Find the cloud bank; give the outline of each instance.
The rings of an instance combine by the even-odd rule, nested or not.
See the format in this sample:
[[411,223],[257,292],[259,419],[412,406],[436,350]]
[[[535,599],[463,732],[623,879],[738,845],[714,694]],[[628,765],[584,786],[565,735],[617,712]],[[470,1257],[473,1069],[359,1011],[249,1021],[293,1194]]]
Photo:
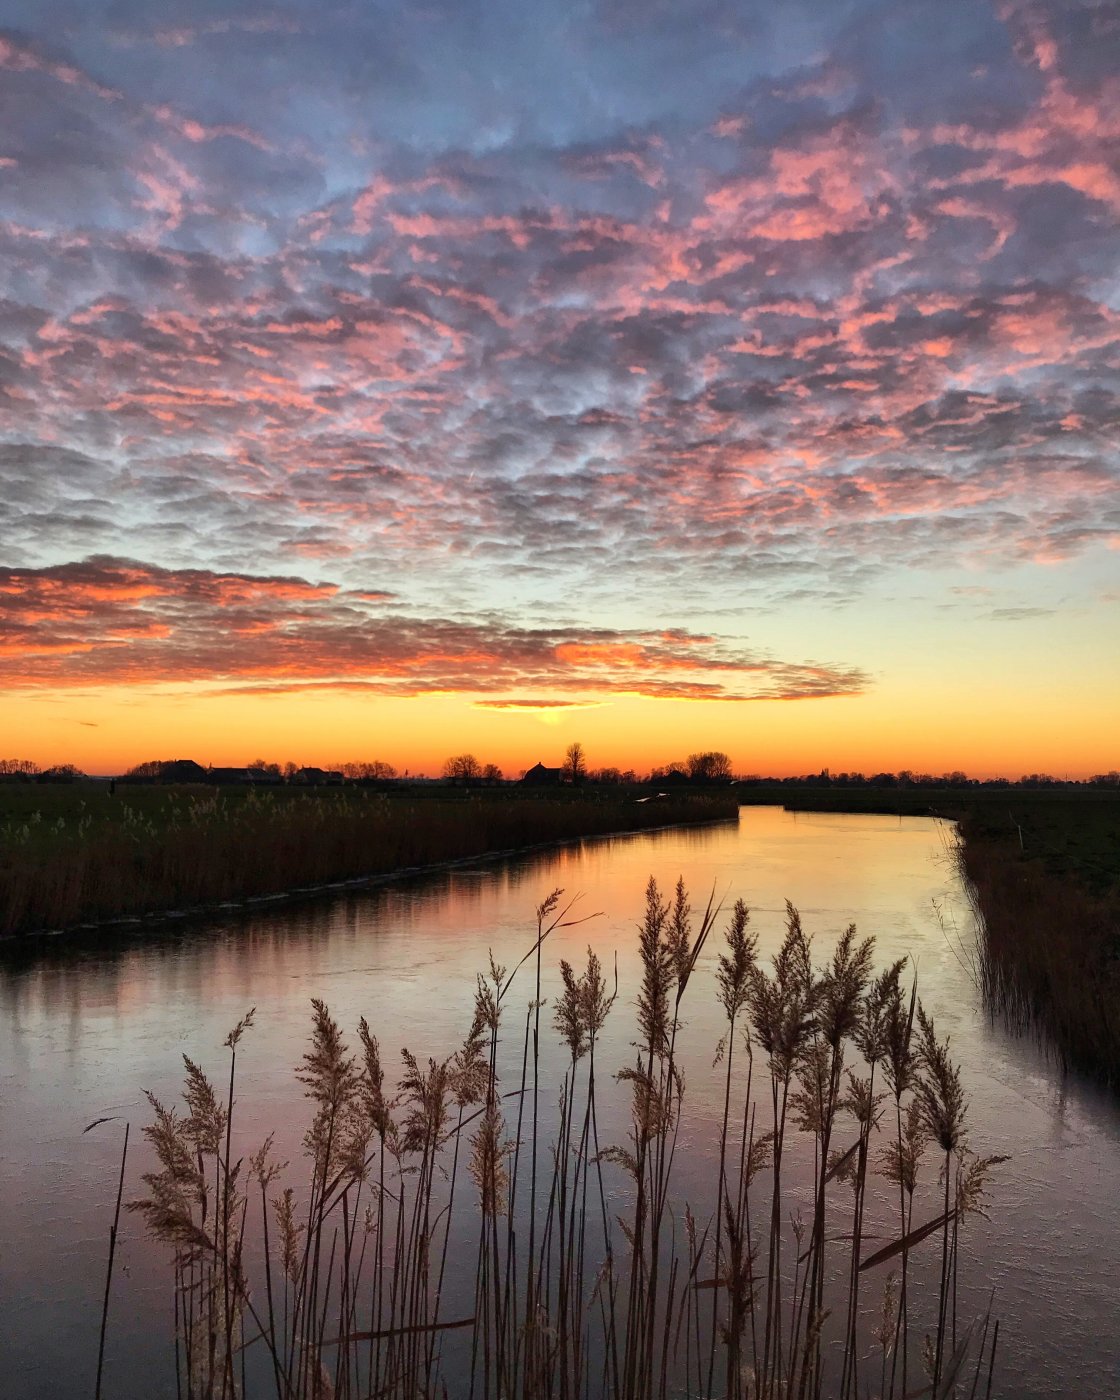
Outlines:
[[[1117,255],[1120,12],[1116,3],[880,4],[754,8],[708,0],[670,6],[435,3],[384,14],[330,5],[114,5],[109,18],[65,0],[45,0],[29,30],[0,28],[0,555],[34,604],[54,566],[95,555],[159,559],[175,571],[175,594],[120,610],[116,642],[95,618],[88,651],[32,649],[79,642],[80,626],[10,617],[13,642],[39,677],[97,671],[227,674],[226,642],[198,635],[203,614],[275,624],[272,575],[337,579],[333,594],[292,596],[268,646],[277,669],[354,665],[365,645],[450,687],[479,672],[462,658],[473,648],[510,659],[504,675],[629,675],[648,662],[672,690],[677,644],[644,640],[646,624],[791,597],[849,597],[892,570],[1063,561],[1120,538]],[[508,614],[560,599],[613,626],[604,641],[536,639],[532,628],[467,633],[437,619],[465,607]],[[411,599],[427,621],[376,618],[354,599],[371,580]],[[191,567],[218,589],[259,574],[252,600],[191,593]],[[714,686],[743,690],[701,646]],[[811,694],[809,673],[796,667],[787,688]]]
[[473,619],[416,616],[394,611],[391,594],[349,590],[296,578],[164,569],[126,559],[93,556],[81,563],[37,569],[0,569],[0,683],[14,689],[165,683],[210,683],[218,694],[239,689],[262,693],[328,687],[401,696],[441,693],[533,692],[537,698],[501,699],[495,706],[546,709],[581,703],[562,695],[632,694],[670,699],[799,699],[859,693],[867,679],[857,668],[780,660],[750,651],[740,640],[677,630],[661,632],[568,626],[529,629],[501,616]]

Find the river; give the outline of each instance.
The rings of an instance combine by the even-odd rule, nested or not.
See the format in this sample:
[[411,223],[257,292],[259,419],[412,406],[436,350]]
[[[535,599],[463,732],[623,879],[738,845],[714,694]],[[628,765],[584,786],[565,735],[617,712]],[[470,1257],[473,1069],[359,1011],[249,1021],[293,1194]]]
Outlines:
[[[958,1063],[969,1098],[968,1134],[974,1150],[1011,1156],[997,1171],[989,1220],[970,1219],[961,1244],[964,1310],[981,1311],[992,1288],[1001,1332],[994,1393],[1026,1400],[1063,1395],[1109,1400],[1120,1386],[1120,1114],[1115,1101],[1056,1069],[1030,1040],[1012,1036],[985,1016],[971,971],[972,921],[949,852],[953,829],[932,819],[791,813],[775,808],[744,808],[739,823],[612,838],[384,886],[102,937],[43,938],[0,947],[0,1389],[6,1400],[44,1400],[92,1393],[102,1289],[124,1119],[132,1124],[125,1199],[141,1193],[140,1172],[150,1165],[139,1129],[151,1118],[142,1090],[173,1102],[181,1084],[184,1052],[222,1076],[229,1062],[222,1040],[251,1005],[257,1015],[238,1052],[237,1126],[249,1151],[273,1128],[287,1158],[298,1159],[307,1110],[292,1072],[308,1041],[310,998],[321,997],[348,1033],[365,1014],[387,1054],[404,1045],[422,1057],[451,1054],[468,1029],[475,976],[493,956],[512,967],[533,941],[535,906],[559,886],[587,921],[557,930],[544,950],[544,996],[555,997],[559,958],[582,965],[590,942],[613,974],[616,954],[620,994],[598,1051],[604,1070],[630,1062],[637,983],[636,931],[650,874],[668,891],[682,875],[696,908],[708,898],[747,901],[764,959],[778,947],[788,898],[797,906],[822,961],[847,923],[876,938],[876,966],[906,955],[917,974],[920,996]],[[161,1250],[144,1239],[138,1217],[124,1216],[113,1283],[105,1394],[123,1399],[174,1396],[169,1275]],[[711,1064],[724,1022],[712,988],[719,937],[709,942],[688,992],[681,1052],[687,1067],[687,1115],[677,1172],[679,1195],[710,1165],[722,1102],[721,1079]],[[621,1141],[626,1110],[621,1088],[605,1088],[603,1137]],[[522,1020],[533,985],[527,972],[511,1000]],[[549,1048],[545,1068],[562,1064],[560,1048]]]

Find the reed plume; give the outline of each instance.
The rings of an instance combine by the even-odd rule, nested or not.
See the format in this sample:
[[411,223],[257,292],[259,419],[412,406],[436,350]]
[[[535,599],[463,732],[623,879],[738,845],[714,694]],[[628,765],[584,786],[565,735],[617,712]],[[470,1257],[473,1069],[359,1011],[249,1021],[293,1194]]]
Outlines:
[[[630,1095],[626,1140],[601,1145],[596,1075],[603,1031],[619,997],[593,947],[580,971],[564,958],[547,1020],[561,1045],[553,1139],[542,1143],[542,947],[557,928],[577,922],[557,890],[538,906],[536,939],[512,972],[493,961],[477,981],[465,1035],[444,1059],[403,1051],[396,1089],[389,1090],[379,1041],[363,1017],[354,1054],[324,1001],[312,1001],[310,1042],[295,1070],[310,1113],[303,1140],[307,1182],[297,1191],[270,1137],[245,1159],[235,1156],[234,1072],[249,1016],[227,1036],[231,1078],[224,1098],[197,1062],[184,1059],[183,1116],[151,1094],[145,1197],[128,1205],[171,1251],[179,1386],[189,1400],[227,1400],[273,1390],[278,1400],[436,1400],[453,1392],[482,1400],[664,1400],[669,1394],[735,1400],[862,1396],[877,1382],[882,1397],[907,1394],[907,1273],[942,1241],[928,1353],[933,1394],[949,1393],[979,1335],[976,1376],[993,1366],[997,1331],[958,1319],[961,1223],[986,1211],[998,1157],[975,1154],[966,1143],[967,1103],[958,1070],[915,994],[902,994],[902,961],[872,976],[872,943],[847,928],[820,969],[795,907],[787,905],[785,935],[769,969],[761,967],[746,905],[734,904],[713,967],[714,994],[727,1021],[714,1055],[723,1075],[717,1164],[688,1201],[676,1185],[676,1152],[689,1098],[677,1051],[685,994],[704,969],[704,945],[718,913],[711,900],[697,925],[682,881],[667,901],[651,879],[638,935],[641,970],[635,1005],[634,1060],[617,1073]],[[876,1169],[899,1191],[898,1235],[864,1258],[861,1250],[876,1200],[866,1185]],[[825,1267],[833,1193],[845,1189],[852,1244],[845,1268]],[[901,1271],[888,1274],[874,1328],[860,1316],[862,1276],[900,1258]],[[515,1046],[500,1045],[518,971],[530,964]],[[762,1126],[753,1083],[755,1046],[765,1058]],[[940,1208],[915,1227],[915,1204],[938,1191]],[[919,1170],[931,1146],[943,1161],[938,1182]],[[894,1128],[878,1143],[884,1109],[894,1100]],[[259,1260],[263,1281],[251,1288],[246,1259]]]

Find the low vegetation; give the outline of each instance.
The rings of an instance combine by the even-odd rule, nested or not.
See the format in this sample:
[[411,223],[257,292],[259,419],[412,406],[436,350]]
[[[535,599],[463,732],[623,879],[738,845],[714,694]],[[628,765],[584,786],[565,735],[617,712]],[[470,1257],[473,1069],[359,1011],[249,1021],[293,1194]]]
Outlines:
[[1037,1034],[1063,1064],[1120,1088],[1120,792],[1114,772],[1077,786],[1039,778],[1015,784],[952,787],[918,783],[892,787],[754,786],[739,789],[743,803],[780,803],[790,810],[943,816],[959,823],[958,861],[977,915],[979,975],[989,1006],[1021,1032]]
[[1062,801],[1019,803],[1000,811],[975,809],[962,817],[959,862],[977,912],[981,974],[988,1001],[1021,1029],[1038,1032],[1062,1062],[1120,1088],[1120,798],[1108,802]]
[[347,879],[379,876],[529,846],[676,824],[734,818],[738,807],[730,795],[685,794],[639,803],[624,794],[489,795],[393,796],[367,789],[217,789],[205,787],[120,787],[113,796],[105,783],[54,787],[15,785],[0,789],[0,936],[254,897]]
[[[711,906],[695,921],[682,883],[667,900],[651,879],[639,932],[641,987],[620,994],[636,1010],[632,1060],[615,1074],[630,1097],[621,1141],[604,1140],[599,1109],[604,1025],[623,1013],[619,992],[590,948],[582,970],[561,962],[562,995],[546,1008],[540,971],[550,935],[572,919],[556,891],[540,905],[535,940],[516,968],[490,965],[478,978],[464,1042],[447,1060],[424,1059],[406,1050],[394,1089],[374,1031],[361,1019],[353,1051],[323,1002],[314,1002],[310,1044],[296,1071],[309,1103],[302,1184],[291,1184],[270,1139],[247,1156],[234,1125],[236,1066],[251,1033],[252,1012],[229,1034],[224,1093],[189,1059],[182,1114],[151,1097],[154,1120],[145,1130],[153,1157],[142,1197],[128,1204],[171,1253],[179,1394],[195,1398],[276,1394],[278,1400],[457,1396],[645,1400],[671,1395],[757,1400],[990,1394],[998,1329],[959,1306],[960,1240],[984,1205],[989,1175],[1000,1159],[975,1155],[967,1140],[967,1104],[957,1069],[897,963],[875,974],[872,943],[849,928],[820,967],[794,908],[773,964],[762,965],[744,904],[730,911],[716,956],[704,956],[721,920]],[[699,996],[718,997],[726,1025],[714,1058],[722,1105],[710,1178],[691,1202],[681,1200],[679,1158],[693,1139],[677,1040],[685,1009]],[[543,1065],[559,1063],[558,1082],[546,1082]]]

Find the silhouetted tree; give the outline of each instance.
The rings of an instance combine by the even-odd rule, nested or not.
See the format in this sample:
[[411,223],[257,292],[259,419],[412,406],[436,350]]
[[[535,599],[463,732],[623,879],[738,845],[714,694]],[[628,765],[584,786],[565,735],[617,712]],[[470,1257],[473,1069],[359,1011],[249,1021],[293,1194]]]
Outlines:
[[164,761],[150,760],[139,763],[126,771],[124,777],[133,779],[157,778],[161,775],[165,766]]
[[667,782],[678,783],[688,782],[688,764],[684,761],[674,761],[665,765],[656,767],[651,770],[648,780],[651,783]]
[[254,758],[252,762],[245,765],[246,769],[251,773],[255,773],[259,778],[277,778],[281,776],[279,763],[269,763],[267,759],[261,758]]
[[581,784],[586,777],[587,771],[585,753],[582,744],[577,741],[570,744],[566,750],[563,768],[563,776],[574,785]]
[[21,779],[25,780],[35,776],[40,772],[39,765],[30,760],[22,759],[0,759],[0,777]]
[[341,763],[339,769],[345,777],[355,780],[387,781],[397,778],[397,771],[393,765],[380,760]]
[[688,775],[695,782],[716,782],[729,780],[732,776],[731,763],[727,754],[719,751],[709,751],[690,754],[688,760]]
[[504,781],[504,776],[501,769],[495,763],[488,763],[483,768],[481,777],[484,782],[495,784],[500,783]]
[[478,781],[482,774],[481,766],[473,754],[466,753],[450,757],[444,764],[442,775],[448,781],[467,783],[474,781]]
[[86,777],[85,773],[72,763],[66,763],[52,766],[36,774],[36,781],[50,783],[67,783]]

